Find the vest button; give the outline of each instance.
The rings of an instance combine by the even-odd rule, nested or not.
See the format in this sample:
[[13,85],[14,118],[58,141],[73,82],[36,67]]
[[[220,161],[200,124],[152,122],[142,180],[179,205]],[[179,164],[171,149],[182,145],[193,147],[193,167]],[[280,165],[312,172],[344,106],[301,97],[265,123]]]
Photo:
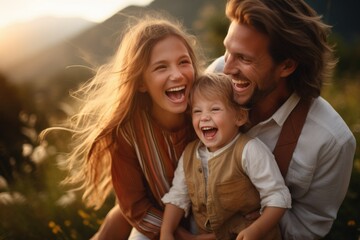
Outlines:
[[198,169],[199,173],[202,173],[203,172],[202,167],[199,167]]

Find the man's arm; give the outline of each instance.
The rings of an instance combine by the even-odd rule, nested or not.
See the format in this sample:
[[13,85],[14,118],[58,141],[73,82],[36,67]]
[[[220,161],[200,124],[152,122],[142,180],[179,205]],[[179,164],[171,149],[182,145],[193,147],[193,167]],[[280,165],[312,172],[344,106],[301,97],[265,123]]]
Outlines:
[[[353,136],[342,142],[337,142],[330,139],[326,143],[316,147],[312,150],[308,149],[303,149],[301,142],[298,151],[305,153],[298,155],[294,152],[294,163],[290,166],[286,181],[292,194],[292,208],[287,210],[280,222],[282,233],[284,239],[317,239],[326,235],[330,230],[341,204],[345,197],[348,187],[350,179],[355,148],[355,140]],[[299,165],[303,162],[296,160],[300,156],[307,158],[314,158],[314,161],[306,161],[305,163],[312,162],[314,165]],[[319,138],[329,136],[316,136]],[[317,145],[315,138],[313,144]]]

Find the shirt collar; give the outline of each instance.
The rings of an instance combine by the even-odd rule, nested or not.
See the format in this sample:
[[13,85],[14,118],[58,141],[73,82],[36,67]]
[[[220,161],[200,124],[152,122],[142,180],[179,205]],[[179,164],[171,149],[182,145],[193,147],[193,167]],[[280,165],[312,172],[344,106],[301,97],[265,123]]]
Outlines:
[[223,152],[235,143],[235,142],[239,137],[241,133],[238,133],[233,139],[233,140],[221,148],[213,152],[208,151],[207,147],[200,141],[199,142],[197,146],[197,150],[196,152],[197,158],[200,158],[199,151],[203,152],[211,158],[215,157],[222,153]]
[[288,117],[291,112],[295,107],[299,101],[300,99],[300,97],[295,93],[293,93],[286,101],[271,117],[264,121],[259,123],[258,125],[263,125],[271,121],[275,121],[280,127],[284,124],[285,121]]

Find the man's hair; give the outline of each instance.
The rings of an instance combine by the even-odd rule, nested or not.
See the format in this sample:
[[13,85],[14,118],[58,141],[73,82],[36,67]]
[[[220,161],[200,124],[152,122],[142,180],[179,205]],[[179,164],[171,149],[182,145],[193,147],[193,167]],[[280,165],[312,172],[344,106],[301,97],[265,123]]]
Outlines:
[[226,7],[226,15],[230,20],[241,24],[245,24],[253,27],[258,31],[268,36],[270,41],[269,47],[269,51],[275,63],[279,63],[287,59],[293,59],[298,63],[298,67],[289,77],[289,85],[302,97],[319,97],[323,82],[332,75],[333,70],[337,62],[333,54],[333,48],[327,41],[328,36],[331,32],[330,26],[322,22],[321,17],[306,3],[302,0],[228,0]]

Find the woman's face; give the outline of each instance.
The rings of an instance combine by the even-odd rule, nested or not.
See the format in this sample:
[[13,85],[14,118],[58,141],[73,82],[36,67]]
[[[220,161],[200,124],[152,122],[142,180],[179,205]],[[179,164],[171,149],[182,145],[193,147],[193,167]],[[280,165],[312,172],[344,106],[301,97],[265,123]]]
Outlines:
[[143,75],[143,81],[140,86],[139,91],[148,93],[152,100],[152,113],[154,117],[161,117],[167,114],[176,114],[183,113],[187,109],[189,92],[195,75],[192,60],[186,47],[182,41],[177,36],[169,36],[155,44],[151,52],[149,64]]

